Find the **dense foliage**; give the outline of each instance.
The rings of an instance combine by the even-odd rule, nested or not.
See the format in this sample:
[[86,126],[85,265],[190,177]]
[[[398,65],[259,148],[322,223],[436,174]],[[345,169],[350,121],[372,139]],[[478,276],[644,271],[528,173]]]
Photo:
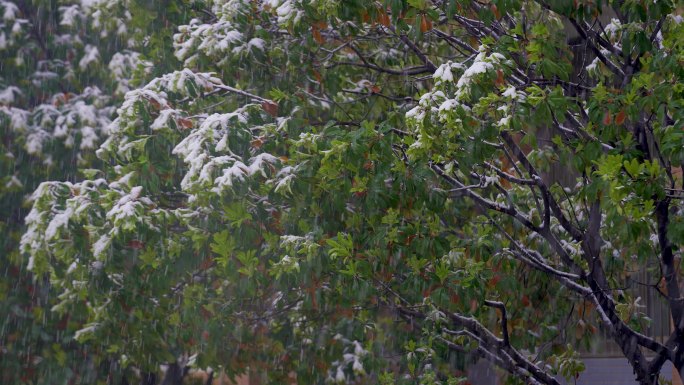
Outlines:
[[[458,383],[475,356],[492,362],[510,382],[557,384],[557,377],[575,378],[584,368],[575,350],[603,337],[617,344],[642,384],[655,384],[666,360],[684,373],[684,314],[677,267],[684,232],[681,166],[684,161],[682,99],[684,24],[673,2],[469,1],[210,0],[157,5],[176,15],[171,19],[147,17],[148,3],[101,2],[102,9],[85,15],[83,40],[95,31],[138,26],[128,40],[133,47],[154,47],[142,56],[129,52],[130,70],[91,72],[89,60],[125,48],[111,38],[77,45],[82,58],[67,57],[73,80],[126,93],[112,117],[104,102],[93,112],[97,125],[81,115],[45,123],[34,104],[18,113],[11,95],[34,95],[16,86],[6,86],[7,134],[21,139],[28,158],[6,166],[35,183],[44,180],[30,198],[32,206],[15,260],[23,256],[35,282],[49,281],[51,318],[80,320],[64,329],[112,381],[130,381],[135,371],[150,383],[160,364],[168,365],[164,383],[178,383],[187,367],[222,369],[229,377],[246,372],[260,383]],[[632,287],[637,273],[667,302],[674,322],[670,338],[650,334],[649,319]],[[171,29],[176,67],[146,82],[143,60],[164,58]],[[33,132],[40,132],[66,160],[32,150]],[[54,95],[49,104],[59,111],[98,101]],[[38,159],[59,162],[53,174],[30,174]],[[71,148],[91,149],[105,135],[94,162]],[[104,10],[140,21],[110,24]],[[59,360],[58,354],[41,354],[41,360]],[[70,178],[78,166],[85,180]],[[28,74],[11,80],[30,84]],[[23,62],[16,71],[36,70]],[[148,30],[154,20],[165,28]],[[31,116],[19,127],[17,116]],[[71,380],[87,382],[79,373]]]
[[158,74],[168,71],[173,62],[153,68],[143,57],[173,56],[172,43],[163,41],[163,36],[172,33],[164,28],[170,19],[178,23],[183,22],[182,14],[170,6],[165,8],[157,22],[150,24],[150,14],[141,11],[141,2],[118,3],[34,0],[30,1],[0,1],[0,164],[0,283],[0,383],[61,383],[78,378],[84,383],[94,383],[106,373],[109,363],[102,347],[76,344],[72,335],[87,322],[87,313],[59,314],[51,311],[59,291],[51,289],[46,277],[36,276],[27,271],[27,261],[18,250],[24,219],[31,207],[30,196],[41,182],[48,180],[81,180],[89,167],[102,167],[94,152],[107,136],[109,125],[126,92]]

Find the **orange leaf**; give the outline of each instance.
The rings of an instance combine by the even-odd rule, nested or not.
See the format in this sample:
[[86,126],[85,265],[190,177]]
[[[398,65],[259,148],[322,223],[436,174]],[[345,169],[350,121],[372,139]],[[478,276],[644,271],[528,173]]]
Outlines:
[[253,140],[250,143],[253,148],[257,149],[261,148],[264,142],[261,137],[258,137]]
[[422,15],[421,20],[421,32],[425,33],[432,29],[432,22],[426,15]]
[[454,293],[450,295],[450,301],[452,304],[456,304],[460,303],[460,296],[458,294]]
[[611,111],[606,111],[606,112],[603,119],[603,124],[606,125],[610,125],[612,121],[612,116],[610,112]]
[[203,306],[201,306],[199,310],[200,312],[200,313],[205,320],[209,319],[214,315],[213,312]]
[[473,312],[477,309],[479,305],[477,300],[476,299],[472,299],[470,302],[470,308],[471,312]]
[[150,104],[157,110],[159,110],[161,107],[160,103],[157,100],[153,99],[148,99]]
[[501,279],[501,277],[499,274],[495,274],[488,280],[486,284],[488,288],[494,288],[498,284]]
[[318,44],[324,44],[325,41],[320,32],[320,30],[316,25],[312,25],[311,27],[313,38]]
[[138,240],[132,240],[128,242],[127,245],[129,248],[137,250],[145,248],[144,247],[144,243]]
[[315,78],[318,82],[318,83],[322,83],[322,77],[319,71],[315,69],[313,69],[313,74]]
[[495,81],[495,85],[498,86],[502,86],[504,83],[504,74],[502,70],[498,69],[497,70],[497,77]]
[[523,295],[521,299],[521,303],[526,307],[530,306],[530,301],[527,295]]
[[615,122],[617,125],[621,125],[625,122],[626,118],[626,113],[624,109],[623,109],[617,114],[615,118]]
[[262,103],[262,108],[270,115],[274,117],[278,116],[278,104],[272,101],[267,100],[263,102]]
[[501,14],[498,9],[496,5],[494,4],[493,3],[490,7],[490,8],[497,20],[501,19]]
[[178,118],[178,123],[182,129],[188,129],[192,128],[192,122],[190,119],[184,118],[180,118],[179,120]]
[[390,19],[386,12],[385,11],[381,9],[379,12],[378,19],[377,21],[382,25],[386,27],[389,27],[390,25]]
[[370,18],[369,14],[365,11],[363,11],[363,13],[361,15],[363,22],[366,23],[370,22]]
[[214,262],[212,257],[207,257],[201,262],[199,268],[202,270],[206,270],[212,267],[214,263]]

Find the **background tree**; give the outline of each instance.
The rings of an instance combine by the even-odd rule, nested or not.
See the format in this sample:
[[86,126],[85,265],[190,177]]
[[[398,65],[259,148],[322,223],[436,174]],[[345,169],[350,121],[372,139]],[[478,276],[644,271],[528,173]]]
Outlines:
[[[35,275],[46,275],[60,293],[57,314],[84,308],[90,323],[75,333],[77,340],[106,347],[111,359],[147,372],[166,362],[177,383],[183,375],[177,358],[191,356],[190,366],[222,368],[230,375],[250,370],[264,382],[281,383],[296,376],[296,382],[458,383],[469,354],[491,361],[513,382],[555,384],[557,374],[570,378],[584,370],[574,349],[604,334],[619,346],[641,384],[655,384],[666,360],[683,372],[682,349],[684,326],[677,265],[681,240],[682,86],[682,24],[672,2],[460,1],[231,1],[196,2],[196,16],[174,35],[175,55],[185,66],[127,94],[98,153],[103,170],[81,183],[49,182],[38,187],[21,246]],[[674,330],[665,342],[648,333],[648,320],[630,289],[637,271],[647,277],[646,287],[663,295],[674,321]],[[559,185],[546,173],[556,163],[563,164],[575,183]],[[552,133],[546,138],[536,134],[543,128]]]
[[[168,34],[167,25],[182,21],[178,5],[170,3],[157,13],[140,13],[142,2],[92,2],[57,1],[0,1],[0,89],[0,163],[0,246],[0,331],[0,383],[94,383],[105,380],[110,369],[101,346],[78,345],[73,338],[74,331],[79,330],[87,319],[84,312],[73,311],[68,314],[58,314],[50,311],[59,293],[52,290],[47,280],[33,275],[25,268],[31,266],[18,249],[24,218],[29,211],[31,193],[45,180],[81,181],[90,167],[101,167],[94,153],[107,134],[107,128],[125,93],[156,74],[167,72],[174,60],[166,59],[165,64],[152,68],[146,57],[162,58],[165,54],[173,59],[170,41],[158,38],[160,34]],[[160,15],[156,22],[149,21],[156,14]]]

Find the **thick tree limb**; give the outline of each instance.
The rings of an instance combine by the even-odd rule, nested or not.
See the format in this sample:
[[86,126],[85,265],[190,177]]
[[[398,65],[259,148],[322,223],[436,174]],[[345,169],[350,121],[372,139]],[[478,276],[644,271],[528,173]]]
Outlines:
[[673,247],[667,235],[667,230],[669,223],[669,206],[670,202],[667,198],[658,202],[655,210],[657,222],[657,232],[660,249],[662,269],[667,289],[671,313],[674,323],[674,327],[680,336],[684,335],[684,299],[681,298],[677,273],[675,266]]
[[453,43],[469,52],[470,54],[474,54],[478,53],[478,50],[474,48],[470,45],[455,37],[447,34],[443,32],[438,29],[433,29],[432,32],[436,35],[448,41]]
[[409,47],[423,63],[426,68],[431,72],[434,72],[437,68],[427,56],[427,55],[418,48],[418,46],[405,35],[400,35],[400,40]]

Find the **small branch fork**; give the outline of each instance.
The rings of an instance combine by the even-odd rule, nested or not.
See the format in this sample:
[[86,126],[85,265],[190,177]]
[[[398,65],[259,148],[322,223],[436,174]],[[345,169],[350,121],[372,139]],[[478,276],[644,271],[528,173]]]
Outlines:
[[[511,345],[508,336],[505,306],[501,302],[491,301],[485,301],[488,306],[499,308],[502,312],[502,320],[503,338],[498,338],[478,321],[474,318],[462,316],[455,313],[445,312],[455,329],[443,328],[442,331],[450,335],[464,335],[478,343],[478,347],[473,351],[478,355],[523,380],[527,383],[535,384],[560,385],[558,381],[537,366]],[[411,322],[423,321],[427,318],[425,314],[405,306],[394,305],[401,316]],[[465,348],[439,335],[438,340],[451,350],[462,352],[468,352]],[[409,303],[395,292],[389,292],[399,298],[399,303]]]
[[495,308],[500,310],[501,314],[501,325],[503,340],[503,345],[510,345],[510,340],[508,330],[508,322],[505,305],[501,302],[489,300],[485,300],[484,303],[487,306]]

